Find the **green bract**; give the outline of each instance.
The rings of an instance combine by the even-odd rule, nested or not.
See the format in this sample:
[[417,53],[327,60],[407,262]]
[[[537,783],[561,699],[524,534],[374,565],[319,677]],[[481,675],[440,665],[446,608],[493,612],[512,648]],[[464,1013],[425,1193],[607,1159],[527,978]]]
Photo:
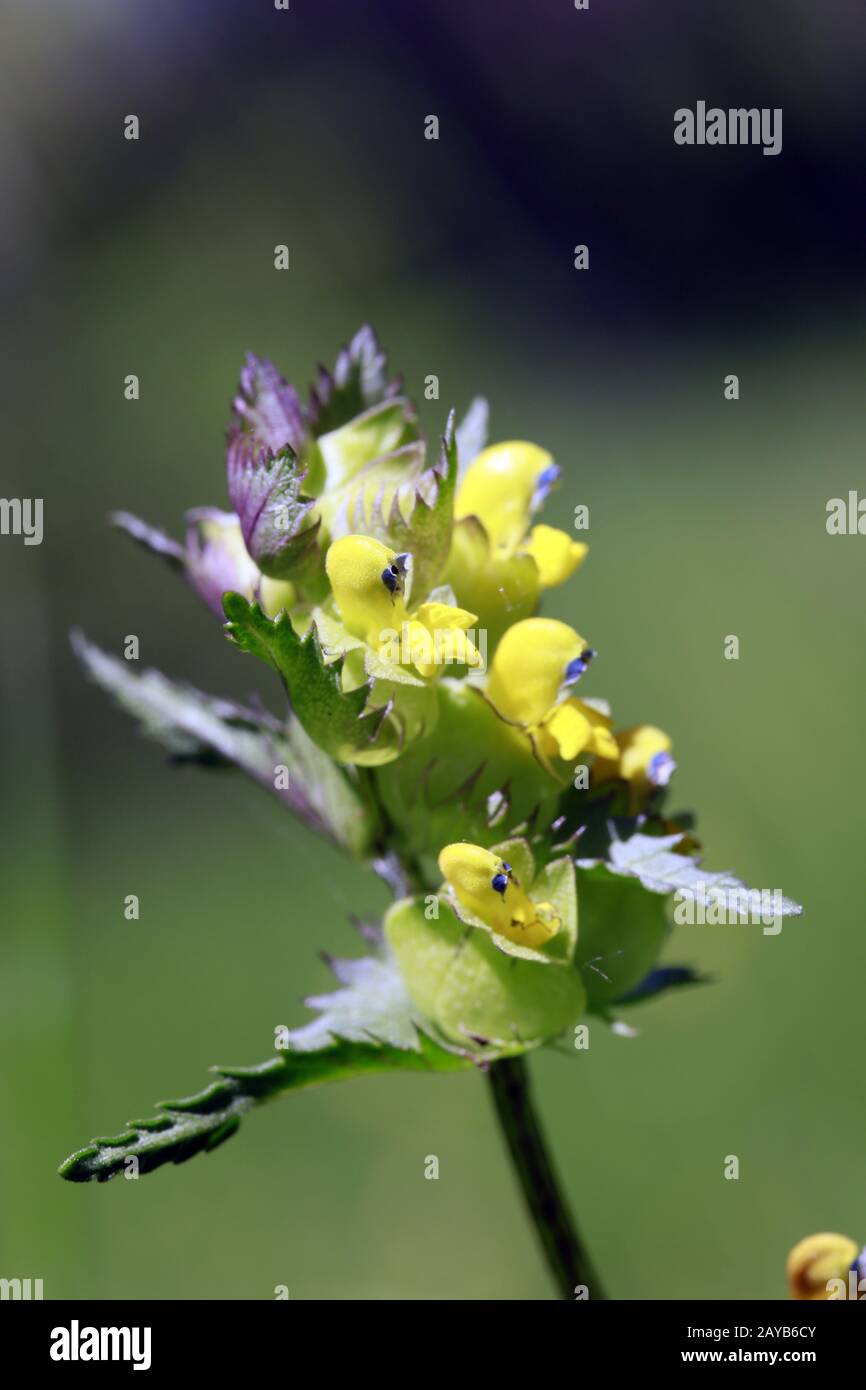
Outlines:
[[587,1000],[581,974],[573,965],[578,937],[578,915],[574,866],[568,857],[547,865],[537,875],[531,849],[525,840],[515,838],[494,847],[494,853],[509,864],[532,900],[553,905],[560,922],[558,933],[541,949],[530,948],[506,939],[460,904],[447,884],[438,897],[404,899],[391,908],[385,919],[385,933],[411,997],[421,1016],[453,1042],[465,1044],[471,1040],[517,1053],[558,1036],[579,1020]]
[[423,738],[409,745],[399,760],[380,773],[379,781],[383,802],[402,838],[415,853],[435,857],[443,844],[460,838],[491,846],[528,821],[542,825],[553,818],[561,788],[535,758],[528,738],[518,729],[499,718],[477,687],[465,681],[443,678],[436,688],[438,715],[434,728]]
[[500,949],[489,934],[462,923],[450,907],[440,904],[438,920],[427,920],[423,899],[406,899],[394,905],[385,916],[386,936],[413,1001],[421,1014],[453,1042],[468,1045],[472,1040],[494,1045],[503,1052],[519,1053],[553,1038],[575,1024],[584,1012],[586,994],[580,975],[570,967],[519,958]]
[[582,971],[590,1009],[601,1009],[625,995],[646,977],[657,960],[668,929],[665,898],[647,892],[634,880],[614,876],[604,865],[589,869],[581,869],[578,874],[581,910],[580,936],[574,962]]
[[257,604],[249,604],[241,595],[229,593],[224,600],[228,634],[235,645],[267,662],[281,675],[298,719],[312,739],[337,761],[371,766],[397,756],[403,741],[402,729],[387,691],[380,705],[372,702],[372,686],[364,685],[346,692],[342,688],[342,661],[326,664],[314,625],[302,639],[298,636],[285,612],[273,620],[268,619]]

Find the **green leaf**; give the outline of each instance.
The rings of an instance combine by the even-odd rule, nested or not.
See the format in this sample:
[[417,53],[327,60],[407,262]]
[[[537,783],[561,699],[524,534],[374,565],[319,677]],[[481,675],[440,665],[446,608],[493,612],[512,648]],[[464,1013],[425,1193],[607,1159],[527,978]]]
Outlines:
[[403,1049],[418,1050],[420,1017],[411,1001],[404,982],[391,955],[386,958],[372,956],[350,959],[325,958],[343,988],[327,994],[306,998],[305,1005],[319,1013],[319,1017],[289,1034],[293,1049],[299,1051],[319,1050],[340,1038],[355,1042],[377,1042]]
[[156,1116],[131,1122],[121,1135],[100,1138],[69,1156],[58,1169],[61,1176],[72,1182],[107,1181],[123,1171],[128,1159],[137,1158],[139,1174],[150,1172],[166,1163],[181,1163],[201,1152],[210,1152],[236,1133],[246,1112],[282,1094],[308,1086],[369,1073],[398,1070],[422,1072],[452,1071],[473,1065],[465,1056],[447,1051],[423,1034],[418,1035],[416,1049],[340,1039],[316,1050],[290,1050],[258,1066],[248,1068],[214,1067],[218,1079],[198,1094],[179,1100],[158,1103]]
[[[613,838],[608,851],[608,867],[612,873],[636,878],[649,892],[661,894],[679,892],[680,900],[691,896],[697,903],[724,911],[732,910],[742,895],[756,893],[730,872],[708,872],[692,857],[676,852],[675,846],[683,842],[686,834],[680,832],[667,836],[647,836],[638,832],[623,840]],[[803,907],[779,893],[775,900],[774,910],[781,916],[796,916],[802,913]],[[578,866],[595,861],[580,860]]]
[[411,601],[415,605],[428,595],[441,576],[449,556],[453,524],[454,501],[458,467],[454,411],[450,412],[441,441],[437,462],[417,479],[410,490],[405,489],[397,496],[388,520],[386,542],[399,552],[410,551],[413,557]]
[[[457,470],[454,417],[451,411],[436,462],[427,468],[425,444],[416,436],[370,458],[360,468],[348,468],[344,461],[336,462],[330,440],[320,442],[328,464],[329,480],[341,475],[343,480],[320,496],[319,503],[326,528],[335,539],[352,533],[372,536],[399,553],[412,553],[411,589],[408,596],[410,608],[418,605],[431,591],[443,571],[450,551]],[[356,421],[339,433],[350,439],[360,423]],[[388,403],[379,410],[393,412],[400,401]]]
[[94,1139],[89,1146],[71,1155],[60,1167],[60,1175],[72,1181],[108,1180],[123,1169],[127,1159],[136,1157],[142,1174],[169,1162],[182,1162],[199,1152],[209,1152],[237,1131],[242,1116],[255,1106],[293,1089],[367,1073],[395,1070],[448,1072],[468,1068],[474,1063],[469,1050],[443,1046],[420,1027],[420,1020],[392,956],[383,951],[379,929],[367,927],[361,930],[376,941],[379,954],[350,960],[328,960],[343,989],[305,1001],[321,1016],[300,1028],[286,1031],[278,1056],[260,1066],[249,1068],[214,1067],[218,1079],[200,1093],[184,1100],[160,1102],[157,1115],[145,1121],[131,1121],[127,1130],[115,1137]]
[[462,839],[491,848],[527,821],[542,825],[554,817],[560,787],[534,757],[529,739],[518,729],[499,718],[479,691],[467,682],[444,677],[434,685],[438,706],[438,722],[428,735],[409,745],[399,759],[376,771],[376,778],[388,815],[399,830],[401,840],[412,854],[435,858],[444,845]]
[[258,605],[233,592],[223,596],[227,635],[242,650],[261,658],[281,675],[296,716],[315,744],[340,762],[373,764],[398,756],[402,730],[388,703],[378,708],[367,704],[373,688],[366,684],[348,692],[342,691],[342,660],[326,663],[314,623],[304,638],[298,637],[285,611],[273,620],[266,617]]
[[[355,494],[353,485],[371,491],[379,485],[393,484],[400,478],[405,478],[417,461],[419,442],[417,418],[409,401],[401,396],[380,403],[318,440],[318,452],[324,466],[326,480],[325,493],[319,498],[323,516],[330,527]],[[404,458],[401,450],[405,448],[409,449]]]
[[573,961],[579,934],[578,929],[579,900],[574,863],[570,858],[564,857],[549,863],[542,869],[532,885],[531,896],[534,901],[546,901],[551,903],[560,921],[560,928],[545,948],[548,955],[555,959]]
[[[234,767],[243,771],[314,830],[360,857],[370,851],[378,832],[378,819],[368,805],[353,774],[336,766],[312,741],[292,715],[283,724],[262,710],[251,710],[172,681],[154,669],[138,673],[128,663],[108,655],[76,632],[71,637],[73,648],[89,676],[141,724],[143,734],[167,748],[175,761],[214,767]],[[275,774],[280,766],[288,769],[288,787]]]
[[713,978],[689,966],[668,965],[655,967],[638,984],[614,1001],[618,1005],[628,1005],[645,1002],[656,998],[665,993],[697,984],[701,985],[711,983]]
[[668,931],[667,907],[663,897],[646,891],[636,879],[615,874],[604,864],[589,868],[578,866],[578,888],[580,911],[580,928],[574,962],[586,988],[589,1010],[599,1012],[628,992],[646,977],[655,964]]

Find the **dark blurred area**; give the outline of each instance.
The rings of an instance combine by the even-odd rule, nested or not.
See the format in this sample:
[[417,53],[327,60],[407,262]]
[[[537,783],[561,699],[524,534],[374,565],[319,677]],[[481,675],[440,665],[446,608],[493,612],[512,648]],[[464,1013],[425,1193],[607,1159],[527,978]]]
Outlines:
[[[301,1094],[249,1119],[223,1152],[141,1182],[78,1190],[59,1182],[54,1167],[73,1147],[204,1083],[210,1063],[252,1063],[268,1055],[275,1024],[301,1021],[300,997],[329,987],[317,950],[356,951],[347,915],[382,908],[383,890],[231,777],[172,769],[82,677],[67,646],[72,625],[115,653],[132,632],[149,664],[218,693],[281,699],[267,671],[231,649],[177,580],[106,527],[107,511],[123,506],[177,533],[186,506],[226,503],[222,433],[245,350],[270,355],[301,388],[365,319],[373,322],[416,398],[428,372],[440,375],[440,401],[419,401],[431,435],[479,391],[490,397],[493,437],[536,438],[564,467],[548,520],[566,526],[577,502],[591,506],[590,559],[548,610],[581,626],[602,653],[592,675],[624,725],[646,719],[671,729],[679,763],[674,802],[697,807],[708,863],[806,902],[806,916],[774,939],[682,928],[668,952],[716,975],[717,985],[635,1013],[637,1040],[597,1033],[586,1061],[546,1054],[532,1064],[562,1174],[614,1297],[781,1297],[785,1251],[811,1229],[864,1233],[857,1038],[862,992],[863,580],[866,539],[826,535],[825,502],[863,484],[865,18],[862,0],[680,0],[665,5],[562,0],[293,0],[287,13],[266,0],[3,0],[0,4],[0,281],[3,293],[3,495],[45,498],[45,543],[0,536],[4,604],[0,979],[0,1276],[45,1277],[47,1297],[268,1298],[281,1282],[298,1298],[546,1298],[550,1294],[477,1077],[383,1078]],[[783,109],[783,151],[676,146],[673,111],[697,103]],[[722,661],[724,634],[741,636],[740,663]],[[128,892],[142,895],[141,923],[122,920]],[[422,1181],[427,1153],[440,1155],[443,1181]],[[721,1178],[728,1153],[741,1155],[742,1181]],[[291,271],[274,272],[273,247],[290,246]],[[140,376],[141,400],[123,400],[125,374]],[[738,373],[742,398],[726,403],[721,383]],[[590,271],[574,270],[575,245],[589,246]],[[140,140],[122,138],[127,114],[140,117]],[[423,138],[429,114],[439,118],[439,141]]]
[[[287,13],[266,2],[108,0],[35,8],[6,2],[3,269],[11,292],[27,296],[27,279],[60,237],[66,247],[106,231],[106,222],[139,216],[202,144],[236,149],[238,197],[250,173],[296,220],[312,184],[329,195],[320,211],[337,277],[429,272],[443,256],[484,277],[513,264],[512,293],[528,301],[544,295],[547,323],[568,332],[579,293],[582,309],[611,331],[680,332],[704,312],[737,323],[782,319],[797,303],[849,294],[862,284],[864,188],[862,125],[866,112],[866,52],[859,0],[766,0],[759,6],[740,0],[671,0],[657,7],[630,0],[577,12],[569,1],[437,0],[413,7],[396,0],[295,0]],[[781,107],[784,112],[784,157],[765,159],[756,148],[682,149],[672,139],[673,111],[700,98],[717,107]],[[367,199],[387,198],[407,235],[359,262],[356,217],[360,189]],[[144,132],[133,158],[107,114],[138,112]],[[591,245],[595,273],[577,288],[569,250],[576,239]],[[439,115],[442,137],[433,151],[417,142],[427,112]]]

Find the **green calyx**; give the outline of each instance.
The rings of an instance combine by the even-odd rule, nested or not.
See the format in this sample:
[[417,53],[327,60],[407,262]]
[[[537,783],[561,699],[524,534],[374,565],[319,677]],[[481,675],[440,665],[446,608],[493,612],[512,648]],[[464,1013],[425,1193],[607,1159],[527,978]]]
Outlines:
[[416,854],[435,856],[444,843],[464,839],[490,847],[510,832],[530,822],[542,825],[552,819],[561,788],[536,759],[527,735],[499,717],[477,688],[466,682],[444,678],[435,687],[438,710],[435,726],[425,737],[409,744],[399,759],[377,774],[382,800],[402,842]]
[[576,1023],[586,1008],[586,993],[580,972],[573,965],[578,935],[577,899],[574,866],[568,858],[546,865],[537,874],[531,850],[526,840],[516,839],[497,845],[494,852],[509,863],[533,900],[553,907],[560,925],[556,935],[542,948],[532,949],[504,938],[466,910],[445,885],[439,895],[402,899],[391,908],[384,920],[385,935],[408,992],[419,1014],[453,1044],[493,1046],[499,1053],[519,1053],[560,1035]]
[[533,960],[523,960],[498,948],[490,934],[462,923],[450,907],[438,901],[438,917],[429,919],[430,901],[410,897],[394,904],[385,917],[385,934],[410,996],[419,1012],[451,1042],[464,1046],[474,1043],[493,1044],[501,1054],[524,1052],[566,1031],[581,1018],[587,997],[580,975],[568,965],[542,964]]

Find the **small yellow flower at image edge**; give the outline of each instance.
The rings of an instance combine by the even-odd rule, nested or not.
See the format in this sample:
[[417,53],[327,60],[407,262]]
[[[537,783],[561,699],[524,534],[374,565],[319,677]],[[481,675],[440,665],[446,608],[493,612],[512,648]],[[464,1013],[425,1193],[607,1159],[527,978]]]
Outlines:
[[789,1253],[786,1266],[787,1279],[791,1298],[800,1301],[831,1301],[850,1297],[852,1285],[854,1299],[860,1296],[859,1286],[862,1279],[866,1290],[866,1262],[860,1254],[860,1247],[853,1239],[838,1233],[822,1232],[803,1238]]

